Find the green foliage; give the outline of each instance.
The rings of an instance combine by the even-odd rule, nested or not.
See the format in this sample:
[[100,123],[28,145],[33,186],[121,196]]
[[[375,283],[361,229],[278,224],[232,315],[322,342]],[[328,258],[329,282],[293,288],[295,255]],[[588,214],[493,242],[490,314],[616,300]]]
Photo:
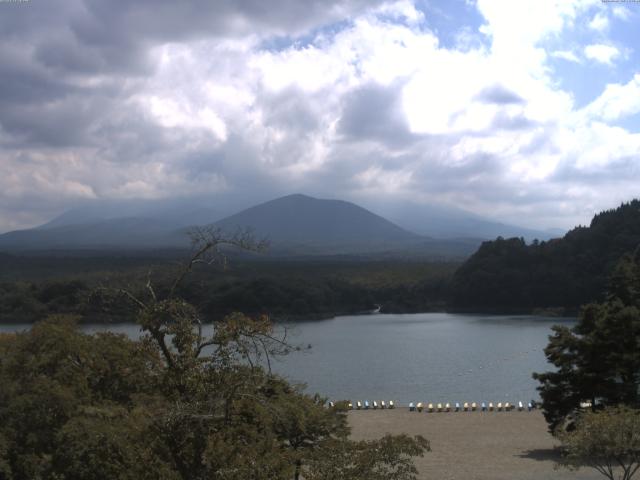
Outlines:
[[589,227],[577,227],[560,239],[526,245],[523,239],[514,238],[508,239],[499,238],[495,241],[483,243],[477,252],[465,262],[455,274],[452,283],[452,305],[458,309],[474,309],[531,311],[536,308],[560,307],[568,311],[575,311],[581,305],[600,298],[606,286],[608,277],[619,260],[626,252],[634,251],[640,244],[640,200],[634,200],[614,210],[602,212],[594,217]]
[[615,480],[617,472],[619,480],[630,480],[640,468],[640,411],[624,407],[609,407],[599,412],[586,412],[580,415],[573,430],[560,434],[563,450],[561,464],[567,467],[577,469],[585,465],[595,469],[608,479]]
[[[79,448],[88,448],[89,437],[78,438],[85,418],[91,412],[103,411],[105,415],[122,417],[126,412],[135,408],[138,396],[153,392],[153,381],[161,365],[158,356],[143,345],[119,335],[107,334],[88,336],[75,331],[75,319],[66,317],[54,317],[36,325],[28,332],[0,338],[0,383],[4,387],[0,393],[0,437],[3,441],[5,454],[0,463],[7,472],[7,478],[21,479],[44,478],[114,478],[85,475],[57,477],[62,469],[73,468],[81,463],[92,461],[108,470],[106,462],[111,461],[107,446],[126,432],[116,427],[117,421],[104,421],[105,432],[83,432],[89,435],[95,435],[93,445],[98,446],[93,453],[96,458],[85,458],[76,450],[67,448],[73,439]],[[128,445],[129,463],[119,463],[131,469],[135,464],[138,442]],[[77,464],[70,461],[69,455],[78,455]]]
[[582,401],[589,401],[594,409],[598,406],[623,404],[636,407],[640,406],[640,287],[640,250],[633,256],[625,255],[613,272],[606,301],[599,304],[589,304],[583,310],[578,323],[572,330],[566,327],[554,327],[554,332],[545,351],[548,360],[557,367],[556,371],[533,374],[541,383],[540,390],[545,416],[553,431],[572,418]]
[[29,332],[0,336],[0,478],[4,480],[202,479],[257,480],[332,478],[327,472],[344,470],[352,480],[386,479],[413,480],[416,472],[410,459],[429,449],[423,438],[388,437],[372,442],[350,442],[344,405],[328,409],[323,398],[306,394],[270,372],[268,359],[292,350],[265,315],[253,318],[235,312],[216,324],[212,336],[203,335],[201,312],[178,295],[181,280],[220,243],[226,241],[251,249],[248,237],[225,239],[211,235],[196,245],[196,252],[167,288],[155,289],[150,281],[135,292],[120,288],[111,299],[130,304],[145,335],[137,342],[115,334],[85,335],[76,330],[77,317],[57,316],[34,325]]
[[325,446],[324,450],[314,458],[304,473],[304,478],[308,480],[358,480],[362,479],[375,480],[415,480],[418,473],[411,457],[422,456],[430,450],[430,443],[420,435],[413,438],[406,435],[393,436],[388,435],[378,440],[353,442],[342,440],[335,441]]

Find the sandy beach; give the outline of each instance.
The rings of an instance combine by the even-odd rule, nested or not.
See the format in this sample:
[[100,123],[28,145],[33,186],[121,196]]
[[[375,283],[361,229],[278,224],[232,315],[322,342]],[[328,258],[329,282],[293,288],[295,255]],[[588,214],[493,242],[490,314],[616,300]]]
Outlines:
[[565,480],[574,479],[587,480],[603,478],[594,470],[585,467],[577,472],[562,469],[554,469],[555,441],[547,432],[547,427],[541,412],[474,412],[440,413],[411,412],[406,408],[390,410],[349,411],[349,420],[353,439],[373,439],[388,433],[396,434],[405,433],[412,435],[420,434],[430,440],[432,451],[417,459],[416,464],[420,472],[420,479],[453,480],[539,480],[552,479]]

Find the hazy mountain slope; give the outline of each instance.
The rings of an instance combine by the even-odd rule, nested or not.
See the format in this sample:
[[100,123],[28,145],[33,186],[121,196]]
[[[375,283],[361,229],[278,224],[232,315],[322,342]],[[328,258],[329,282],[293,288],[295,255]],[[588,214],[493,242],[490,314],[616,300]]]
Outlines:
[[232,212],[220,205],[213,207],[207,206],[213,202],[190,200],[129,200],[125,201],[106,201],[89,203],[69,210],[37,228],[42,229],[56,228],[63,226],[99,223],[103,221],[130,218],[137,218],[152,219],[165,224],[167,229],[176,229],[187,226],[213,223]]
[[67,250],[89,248],[135,248],[188,246],[188,239],[185,234],[176,230],[174,226],[160,220],[144,218],[119,218],[99,222],[68,225],[10,232],[0,236],[0,248],[8,250],[32,250],[55,249]]
[[422,238],[355,204],[338,200],[323,200],[297,194],[276,199],[250,208],[215,223],[228,232],[240,227],[251,227],[258,236],[266,236],[275,244],[279,245],[340,246],[358,246],[368,248],[394,247],[416,243]]
[[[220,220],[220,212],[231,207],[211,201],[117,201],[92,203],[73,209],[34,229],[11,232],[0,236],[0,250],[36,250],[109,249],[179,247],[188,245],[187,229],[194,225],[216,224],[230,233],[237,228],[251,227],[257,236],[270,238],[271,244],[270,252],[275,255],[343,255],[379,254],[412,257],[462,258],[470,255],[484,239],[481,228],[465,230],[450,230],[457,238],[431,238],[403,228],[368,210],[352,203],[339,200],[324,200],[296,194],[269,201],[246,209]],[[442,234],[446,220],[441,210],[437,221],[420,223],[421,231],[437,231]],[[459,211],[453,211],[450,217],[460,225],[460,218],[468,218]],[[502,235],[517,234],[503,227],[494,233]],[[416,216],[407,208],[407,215]]]
[[468,309],[530,309],[538,307],[562,307],[574,309],[585,303],[599,299],[606,288],[608,276],[623,254],[632,252],[640,247],[640,200],[634,200],[613,210],[602,212],[594,217],[589,227],[577,227],[560,239],[528,245],[518,239],[499,240],[487,242],[458,269],[452,283],[453,302],[456,307]]
[[403,228],[419,234],[441,239],[448,238],[476,238],[491,240],[501,236],[506,238],[511,237],[523,237],[529,241],[534,239],[545,240],[563,235],[566,231],[558,230],[539,230],[497,222],[461,209],[448,206],[436,205],[420,205],[409,202],[398,203],[388,202],[383,204],[371,204],[372,209]]

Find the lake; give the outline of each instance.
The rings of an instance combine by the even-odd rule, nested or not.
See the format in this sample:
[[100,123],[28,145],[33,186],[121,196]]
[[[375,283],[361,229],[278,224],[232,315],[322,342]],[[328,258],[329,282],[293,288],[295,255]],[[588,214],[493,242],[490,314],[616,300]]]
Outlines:
[[[551,369],[543,353],[553,324],[573,325],[576,320],[529,316],[509,316],[433,313],[416,314],[381,314],[338,317],[321,321],[286,324],[291,341],[304,347],[310,344],[312,350],[294,353],[273,363],[273,369],[294,382],[306,382],[309,392],[319,392],[331,399],[370,400],[392,400],[401,405],[412,402],[470,402],[527,401],[538,396],[531,372]],[[83,330],[93,332],[107,329],[134,337],[140,334],[136,324],[116,325],[84,325]],[[0,331],[13,331],[25,329],[27,325],[0,325]]]

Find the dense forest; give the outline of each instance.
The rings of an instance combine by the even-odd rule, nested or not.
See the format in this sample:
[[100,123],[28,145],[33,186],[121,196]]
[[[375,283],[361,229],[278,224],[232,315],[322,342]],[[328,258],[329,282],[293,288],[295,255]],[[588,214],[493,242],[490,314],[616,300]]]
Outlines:
[[515,238],[507,239],[499,238],[494,241],[484,242],[476,253],[456,271],[451,284],[451,307],[458,310],[532,311],[538,308],[555,308],[559,312],[575,312],[582,304],[601,299],[606,289],[607,278],[619,259],[626,253],[633,252],[640,244],[640,201],[634,200],[615,209],[602,212],[595,216],[588,227],[580,226],[570,231],[562,238],[528,244],[522,239]]
[[[225,266],[200,265],[180,287],[180,295],[198,307],[209,320],[217,320],[234,311],[242,311],[251,315],[268,313],[275,321],[325,318],[338,314],[362,313],[381,306],[383,312],[414,312],[444,309],[448,283],[458,264],[450,263],[371,261],[251,261],[233,260]],[[30,268],[20,270],[16,267],[12,276],[4,269],[5,275],[0,284],[0,323],[34,322],[51,314],[78,314],[84,322],[117,322],[130,321],[132,313],[119,303],[105,302],[99,292],[106,288],[143,288],[148,278],[152,279],[160,291],[168,288],[179,258],[146,257],[149,264],[143,268],[143,258],[131,257],[128,268],[126,258],[116,259],[111,268],[102,257],[73,258],[60,277],[49,276],[49,260],[45,259],[38,269],[32,258],[12,259],[14,265],[18,262],[26,263]]]

